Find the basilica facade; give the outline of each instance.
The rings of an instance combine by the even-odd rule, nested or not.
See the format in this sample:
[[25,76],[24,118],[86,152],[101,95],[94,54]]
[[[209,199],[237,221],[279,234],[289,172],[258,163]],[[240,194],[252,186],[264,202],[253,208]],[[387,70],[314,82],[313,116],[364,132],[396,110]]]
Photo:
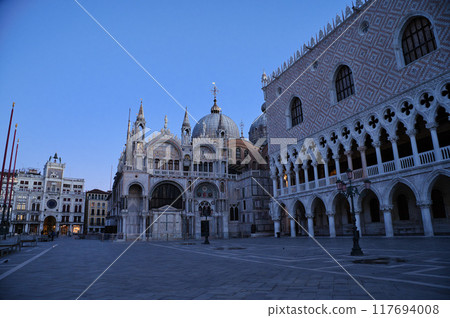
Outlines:
[[[310,234],[328,236],[349,235],[352,231],[351,202],[336,187],[336,180],[347,182],[347,170],[353,171],[353,184],[360,190],[355,199],[356,224],[361,235],[377,235],[390,237],[396,235],[423,235],[450,234],[450,62],[448,2],[436,0],[419,1],[379,0],[363,2],[358,0],[353,8],[348,7],[335,18],[276,71],[269,75],[263,74],[262,81],[267,117],[267,127],[269,138],[283,138],[286,152],[278,143],[271,142],[269,146],[270,167],[274,196],[271,206],[271,216],[277,233],[293,236]],[[366,188],[362,183],[370,179],[371,188]]]
[[142,102],[135,122],[128,124],[127,139],[125,147],[120,157],[109,201],[106,231],[116,233],[120,239],[158,240],[199,239],[208,232],[210,238],[223,238],[262,235],[273,232],[273,226],[269,216],[269,196],[261,191],[255,196],[250,195],[255,181],[269,184],[269,173],[267,165],[257,163],[256,156],[262,156],[267,149],[267,142],[256,145],[239,133],[239,128],[233,120],[224,114],[215,99],[209,114],[200,119],[192,130],[187,110],[182,124],[180,138],[168,128],[167,116],[163,129],[146,136],[147,129]]

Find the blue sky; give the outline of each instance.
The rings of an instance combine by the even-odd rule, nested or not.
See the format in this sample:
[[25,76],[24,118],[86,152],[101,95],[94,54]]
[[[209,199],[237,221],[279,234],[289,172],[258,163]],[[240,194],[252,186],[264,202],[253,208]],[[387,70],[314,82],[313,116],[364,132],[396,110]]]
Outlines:
[[[179,135],[184,112],[73,0],[0,0],[0,148],[3,153],[12,101],[16,102],[14,121],[19,123],[18,135],[21,140],[17,168],[35,167],[41,169],[47,159],[56,152],[67,165],[66,176],[84,178],[87,188],[109,189],[111,165],[115,174],[119,156],[125,141],[129,107],[134,120],[142,97],[148,127],[153,131],[160,130],[167,114],[170,129]],[[263,97],[260,80],[263,69],[270,74],[351,2],[338,0],[281,1],[160,1],[78,0],[86,9],[198,120],[209,112],[212,105],[211,83],[215,81],[219,89],[218,104],[238,125],[243,121],[245,136],[253,119],[259,115]],[[196,122],[190,117],[192,127]]]

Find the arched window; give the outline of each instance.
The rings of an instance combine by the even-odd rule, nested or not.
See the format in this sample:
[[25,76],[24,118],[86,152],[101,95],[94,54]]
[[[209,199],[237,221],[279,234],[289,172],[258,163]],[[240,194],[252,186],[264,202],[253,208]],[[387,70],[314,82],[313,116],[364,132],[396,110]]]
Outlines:
[[236,148],[236,158],[239,159],[241,158],[241,148]]
[[291,127],[293,127],[303,122],[302,103],[298,97],[294,97],[292,101],[291,102],[290,108],[291,122]]
[[352,73],[351,69],[348,66],[344,65],[338,69],[335,81],[336,92],[337,100],[338,102],[354,94],[354,85]]
[[151,208],[159,208],[168,205],[178,209],[182,209],[182,199],[181,192],[178,187],[172,184],[167,183],[160,185],[153,191],[151,200],[150,202]]
[[435,189],[433,189],[431,194],[432,204],[432,208],[433,218],[446,218],[445,206],[442,194],[439,190]]
[[399,219],[402,220],[409,220],[409,211],[408,202],[406,196],[402,194],[399,194],[397,198],[397,203]]
[[409,21],[403,33],[402,38],[402,47],[405,64],[406,65],[433,51],[437,48],[433,30],[432,26],[430,21],[424,17],[418,16]]

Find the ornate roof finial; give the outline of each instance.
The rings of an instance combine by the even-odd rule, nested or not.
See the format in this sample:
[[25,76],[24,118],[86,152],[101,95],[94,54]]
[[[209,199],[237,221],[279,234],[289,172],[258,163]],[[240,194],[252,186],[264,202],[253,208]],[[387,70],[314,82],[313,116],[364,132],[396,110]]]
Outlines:
[[244,138],[243,130],[244,128],[244,124],[242,120],[241,120],[240,124],[241,132],[241,138]]
[[167,129],[168,125],[168,120],[167,115],[165,115],[164,122],[164,129]]
[[182,127],[190,127],[189,118],[188,112],[187,110],[187,106],[185,109],[185,114],[183,122]]
[[212,81],[213,87],[214,88],[210,91],[213,93],[214,99],[214,104],[211,109],[211,113],[220,113],[221,109],[220,108],[217,104],[217,94],[219,91],[216,86],[214,81],[213,83]]
[[143,108],[142,99],[141,97],[140,107],[138,115],[138,118],[140,118],[144,119],[144,113]]

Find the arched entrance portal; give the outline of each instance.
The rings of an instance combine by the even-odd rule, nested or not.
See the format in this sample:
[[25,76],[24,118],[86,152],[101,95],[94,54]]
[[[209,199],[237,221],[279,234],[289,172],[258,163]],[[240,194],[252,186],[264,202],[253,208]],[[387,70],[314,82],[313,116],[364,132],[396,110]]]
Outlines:
[[384,218],[380,210],[380,204],[378,198],[374,192],[369,189],[365,189],[361,194],[361,206],[360,223],[362,234],[369,235],[385,235],[385,231]]
[[334,199],[335,219],[335,227],[337,236],[348,235],[352,235],[352,217],[350,209],[350,205],[346,197],[342,193],[338,193]]
[[434,232],[436,234],[450,234],[450,178],[443,175],[439,175],[432,183],[428,195],[431,200],[431,207],[430,211]]
[[307,231],[308,230],[308,226],[307,222],[306,213],[304,206],[300,201],[297,201],[294,206],[294,215],[297,222],[295,222],[295,229],[297,234],[307,236],[306,230]]
[[314,234],[317,235],[325,236],[329,236],[330,234],[329,230],[328,217],[326,214],[326,210],[325,205],[321,199],[317,197],[313,201],[312,205],[312,209],[314,218],[313,220],[314,224]]
[[289,235],[290,233],[290,217],[287,211],[287,208],[285,204],[283,203],[281,203],[280,212],[280,224],[281,230],[280,228],[281,235]]
[[184,206],[181,188],[178,184],[168,182],[164,182],[155,186],[151,194],[150,204],[151,214],[154,221],[148,220],[148,224],[152,224],[152,236],[160,240],[167,240],[178,239],[186,237],[187,229],[186,224],[185,215],[182,215]]
[[125,232],[130,237],[136,236],[140,234],[141,230],[141,225],[140,218],[139,214],[143,211],[143,194],[142,196],[143,191],[142,187],[138,184],[133,184],[129,187],[128,194],[128,202],[127,206],[128,212],[126,223],[126,227]]
[[45,218],[44,223],[43,230],[43,234],[46,235],[56,230],[56,218],[52,216],[49,216]]
[[398,182],[392,189],[390,195],[390,201],[393,205],[392,218],[394,231],[394,235],[407,235],[416,234],[423,235],[424,233],[421,212],[417,204],[416,197],[413,191],[406,184]]

